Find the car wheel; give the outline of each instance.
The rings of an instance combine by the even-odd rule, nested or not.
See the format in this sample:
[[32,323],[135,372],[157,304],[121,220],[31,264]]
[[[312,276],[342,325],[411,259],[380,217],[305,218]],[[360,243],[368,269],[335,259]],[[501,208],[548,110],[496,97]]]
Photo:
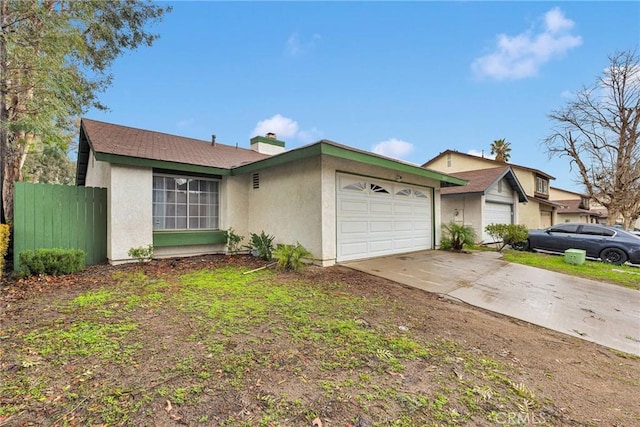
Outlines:
[[618,265],[624,264],[628,258],[626,254],[623,250],[616,248],[608,248],[601,251],[600,257],[603,262]]
[[515,250],[521,251],[525,251],[529,250],[529,242],[527,239],[526,241],[520,242],[516,242],[511,244],[511,247]]

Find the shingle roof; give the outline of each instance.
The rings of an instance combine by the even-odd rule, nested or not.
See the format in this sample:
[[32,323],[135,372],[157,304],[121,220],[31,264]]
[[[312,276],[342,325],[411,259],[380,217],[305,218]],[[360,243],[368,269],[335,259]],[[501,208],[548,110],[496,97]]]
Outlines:
[[582,201],[574,199],[570,199],[566,200],[554,200],[554,202],[564,205],[558,209],[558,214],[577,213],[588,213],[594,216],[600,216],[600,212],[581,208]]
[[502,166],[500,167],[452,173],[449,174],[468,181],[467,185],[455,187],[444,187],[440,190],[442,195],[466,194],[473,193],[483,193],[486,191],[498,181],[504,177],[508,180],[512,188],[517,191],[521,202],[527,201],[527,197],[514,174],[512,170],[509,166]]
[[100,153],[146,159],[172,162],[209,167],[226,168],[226,169],[263,159],[269,156],[252,150],[218,143],[214,145],[210,141],[206,141],[178,136],[87,119],[82,119],[82,127],[90,145],[96,153]]

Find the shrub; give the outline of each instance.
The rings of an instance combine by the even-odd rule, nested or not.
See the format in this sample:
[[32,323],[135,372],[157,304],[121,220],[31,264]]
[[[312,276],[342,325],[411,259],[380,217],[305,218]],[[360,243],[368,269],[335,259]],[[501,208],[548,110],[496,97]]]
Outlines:
[[55,248],[51,249],[39,249],[23,251],[19,253],[19,261],[22,272],[26,275],[38,275],[42,274],[53,275],[57,275],[74,273],[81,270],[84,266],[85,256],[85,252],[78,249],[66,249]]
[[10,237],[10,226],[6,224],[0,224],[0,277],[3,275],[5,263],[5,257],[9,247]]
[[528,230],[524,225],[516,224],[490,224],[485,227],[485,231],[497,242],[501,242],[498,251],[500,251],[506,246],[521,243],[526,241],[528,236]]
[[245,236],[241,236],[236,234],[232,227],[227,230],[227,244],[226,244],[228,252],[234,254],[239,252],[241,247],[240,243],[241,243]]
[[474,245],[476,236],[474,230],[472,227],[457,223],[451,220],[448,224],[442,224],[443,234],[440,245],[442,249],[458,252],[462,251],[464,245]]
[[273,253],[274,258],[277,260],[277,267],[296,271],[304,266],[303,258],[309,258],[312,254],[298,242],[294,245],[288,245],[278,244]]
[[135,258],[141,263],[147,260],[151,260],[153,256],[153,245],[149,244],[146,248],[144,247],[131,248],[128,250],[128,254],[131,258]]
[[273,242],[275,236],[267,235],[263,230],[260,235],[253,233],[250,234],[251,240],[250,244],[248,247],[251,251],[253,255],[254,253],[258,257],[263,259],[269,261],[273,258]]

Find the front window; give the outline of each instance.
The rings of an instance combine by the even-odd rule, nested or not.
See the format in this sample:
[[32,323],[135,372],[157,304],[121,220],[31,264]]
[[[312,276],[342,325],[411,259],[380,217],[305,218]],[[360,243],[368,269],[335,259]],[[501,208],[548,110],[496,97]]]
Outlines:
[[548,194],[548,180],[544,178],[540,177],[536,177],[536,192],[542,194]]
[[219,229],[219,182],[215,180],[189,177],[154,175],[153,180],[153,230],[184,230]]
[[587,210],[591,209],[590,208],[590,199],[588,198],[582,198],[581,204],[581,208]]

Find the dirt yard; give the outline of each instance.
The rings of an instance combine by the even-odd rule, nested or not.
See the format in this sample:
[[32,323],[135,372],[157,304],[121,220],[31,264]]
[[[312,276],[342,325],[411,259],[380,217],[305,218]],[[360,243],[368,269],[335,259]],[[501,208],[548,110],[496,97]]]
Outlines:
[[[142,267],[137,265],[117,266],[90,266],[79,274],[59,277],[36,277],[19,280],[5,279],[0,289],[0,426],[53,425],[142,425],[335,426],[414,425],[411,420],[420,419],[429,425],[509,425],[640,426],[640,359],[571,337],[338,266],[329,268],[309,267],[301,273],[280,272],[273,275],[272,281],[300,281],[324,289],[334,289],[336,299],[349,297],[381,302],[361,316],[368,325],[398,325],[410,331],[412,338],[420,342],[453,342],[452,354],[477,355],[478,362],[508,366],[510,378],[526,385],[527,393],[540,401],[534,409],[524,411],[528,417],[516,417],[508,406],[500,413],[500,404],[471,411],[468,418],[460,417],[464,408],[451,407],[449,418],[429,418],[440,406],[431,401],[421,407],[422,418],[413,418],[409,412],[401,416],[391,407],[380,408],[368,407],[365,395],[356,398],[354,392],[340,394],[338,389],[350,387],[346,381],[335,381],[332,391],[322,379],[327,377],[327,370],[314,363],[313,350],[287,348],[288,342],[270,341],[269,360],[253,368],[246,368],[236,387],[216,387],[215,375],[225,376],[227,367],[196,378],[205,387],[196,400],[183,400],[183,405],[170,385],[175,378],[164,369],[179,353],[188,354],[200,343],[181,341],[182,336],[192,335],[197,328],[192,317],[180,322],[182,314],[151,309],[129,311],[126,318],[147,325],[137,347],[138,363],[102,366],[100,359],[56,363],[55,357],[29,348],[28,333],[46,324],[66,325],[73,320],[74,313],[55,308],[52,302],[69,301],[88,291],[107,289],[115,280]],[[402,381],[403,390],[416,396],[432,386],[431,373],[439,373],[451,384],[461,384],[472,374],[461,372],[455,363],[434,358],[405,362],[405,371],[386,370],[385,381]],[[264,262],[243,256],[210,256],[193,258],[155,261],[142,266],[146,277],[174,282],[183,274],[195,270],[237,266],[249,269],[263,266]],[[98,414],[98,403],[91,404],[100,384],[123,385],[111,417]],[[321,388],[302,389],[290,381],[293,377],[324,384]],[[34,370],[29,384],[18,384],[16,378],[28,370]],[[33,391],[37,382],[47,379],[49,385],[38,394]],[[279,403],[285,400],[279,389],[286,390],[287,407]],[[136,396],[136,382],[146,391]],[[252,342],[235,342],[233,346],[249,346]],[[272,422],[263,414],[272,409]],[[94,382],[91,387],[81,384],[85,379]],[[387,399],[400,400],[398,392]],[[172,394],[165,396],[162,392],[166,387]],[[451,402],[453,394],[442,398]],[[368,390],[381,390],[379,385]]]

